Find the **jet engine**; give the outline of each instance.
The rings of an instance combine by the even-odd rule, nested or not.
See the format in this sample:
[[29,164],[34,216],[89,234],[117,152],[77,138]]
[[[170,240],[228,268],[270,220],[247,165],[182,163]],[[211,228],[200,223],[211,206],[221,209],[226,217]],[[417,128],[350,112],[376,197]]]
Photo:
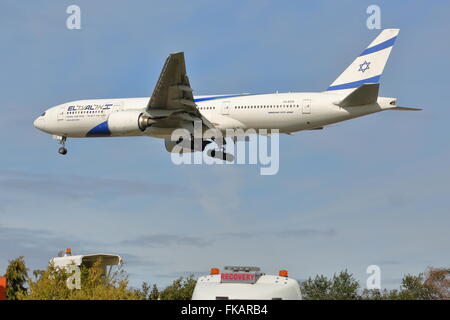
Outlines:
[[151,119],[148,115],[141,111],[137,110],[128,110],[124,111],[120,111],[111,113],[108,118],[108,127],[112,134],[129,134],[135,132],[143,132],[147,128],[151,126],[155,121]]

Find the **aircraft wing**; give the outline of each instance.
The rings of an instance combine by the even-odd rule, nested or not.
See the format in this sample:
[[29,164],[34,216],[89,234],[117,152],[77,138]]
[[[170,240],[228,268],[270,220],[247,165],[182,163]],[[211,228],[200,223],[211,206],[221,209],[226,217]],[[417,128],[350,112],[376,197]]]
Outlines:
[[201,119],[208,128],[215,128],[212,124],[200,114],[194,101],[193,93],[186,71],[185,60],[183,51],[169,55],[164,65],[152,95],[147,106],[147,111],[150,114],[163,114],[169,117],[179,116],[184,118],[193,120],[197,119]]

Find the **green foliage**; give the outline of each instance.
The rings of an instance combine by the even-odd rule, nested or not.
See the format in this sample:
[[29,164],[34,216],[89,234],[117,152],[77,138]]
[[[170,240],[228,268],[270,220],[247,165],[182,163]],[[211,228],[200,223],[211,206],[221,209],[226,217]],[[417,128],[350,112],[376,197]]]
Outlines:
[[[144,281],[141,288],[137,290],[128,288],[128,279],[123,270],[119,270],[111,275],[106,275],[99,259],[91,268],[81,267],[81,289],[68,290],[66,282],[70,275],[63,269],[56,268],[51,265],[45,270],[33,270],[34,279],[29,278],[23,256],[9,262],[5,276],[7,277],[7,299],[45,300],[117,300],[126,299],[149,300],[191,300],[196,283],[192,275],[186,278],[180,277],[162,291],[155,284],[151,286]],[[379,300],[424,300],[449,299],[450,277],[450,269],[446,268],[435,269],[430,267],[425,276],[421,273],[417,276],[407,274],[403,279],[399,289],[389,290],[360,290],[360,285],[347,270],[342,271],[329,279],[322,274],[300,283],[303,298],[311,300],[343,300],[356,299]],[[27,283],[29,288],[25,288]]]
[[425,284],[429,285],[434,291],[433,294],[436,299],[450,300],[450,268],[434,268],[430,267],[426,272],[426,277]]
[[386,289],[382,291],[378,290],[365,290],[363,293],[363,297],[364,299],[405,300],[430,300],[441,299],[443,298],[437,290],[433,286],[425,282],[423,276],[424,275],[420,274],[417,276],[407,275],[402,279],[402,283],[399,290],[395,289],[390,291],[386,290]]
[[375,289],[364,289],[360,297],[361,299],[368,300],[393,300],[397,293],[397,290],[394,290],[390,291],[386,289],[381,290]]
[[446,269],[433,269],[434,274],[433,283],[429,278],[425,280],[421,273],[417,276],[407,275],[402,279],[402,283],[399,289],[387,290],[388,289],[378,290],[372,290],[364,289],[361,294],[358,293],[359,285],[347,271],[341,272],[338,276],[334,275],[333,279],[329,280],[324,275],[318,276],[314,279],[309,279],[301,284],[301,288],[304,299],[325,299],[330,300],[335,299],[339,300],[352,299],[379,300],[428,300],[443,299],[446,297],[441,293],[448,291],[449,286],[446,280],[445,275],[449,274]]
[[81,289],[76,289],[70,290],[66,284],[67,279],[70,275],[64,269],[56,268],[51,265],[44,271],[39,272],[36,281],[29,279],[29,292],[19,296],[20,299],[29,300],[136,300],[143,299],[134,290],[128,289],[128,281],[123,271],[117,272],[110,276],[106,275],[103,268],[100,267],[102,261],[97,261],[91,268],[81,267]]
[[430,300],[434,299],[439,298],[438,292],[434,289],[431,285],[424,283],[423,275],[419,274],[419,276],[407,275],[402,279],[401,289],[393,298],[395,297],[402,300]]
[[151,288],[147,283],[148,282],[143,282],[141,289],[135,291],[136,293],[141,299],[146,300],[158,300],[159,298],[160,293],[155,283]]
[[301,283],[301,289],[304,300],[343,300],[358,299],[359,297],[358,293],[359,283],[354,279],[352,274],[349,274],[346,270],[341,272],[337,275],[335,274],[332,279],[329,279],[323,275],[317,276],[313,279],[311,278]]
[[139,299],[146,300],[150,300],[150,286],[146,283],[148,282],[143,282],[140,289],[135,290],[135,294],[141,298]]
[[172,284],[160,292],[154,284],[152,292],[152,296],[154,299],[157,295],[159,300],[191,300],[193,292],[196,284],[196,280],[195,280],[192,275],[186,278],[181,277],[175,280]]
[[158,300],[160,295],[160,293],[155,283],[152,288],[152,291],[150,292],[149,299],[152,300]]
[[196,284],[196,280],[195,280],[192,275],[186,278],[181,277],[177,279],[170,285],[164,289],[160,291],[155,284],[151,287],[145,282],[142,285],[140,290],[136,290],[136,294],[142,299],[149,300],[191,300],[193,292]]
[[7,300],[17,300],[20,295],[26,292],[26,288],[25,285],[27,281],[28,275],[28,270],[25,265],[24,259],[23,255],[9,262],[5,275],[7,279]]

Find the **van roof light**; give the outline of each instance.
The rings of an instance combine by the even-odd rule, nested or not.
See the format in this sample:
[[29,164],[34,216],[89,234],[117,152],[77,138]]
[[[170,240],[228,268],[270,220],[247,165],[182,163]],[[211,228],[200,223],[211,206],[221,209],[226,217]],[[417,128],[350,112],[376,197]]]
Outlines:
[[239,272],[259,272],[260,270],[260,268],[259,267],[245,266],[225,266],[224,269],[228,271]]
[[210,273],[211,275],[215,275],[220,274],[220,269],[216,268],[211,268]]
[[286,270],[280,270],[279,272],[279,276],[282,277],[288,277],[288,271]]

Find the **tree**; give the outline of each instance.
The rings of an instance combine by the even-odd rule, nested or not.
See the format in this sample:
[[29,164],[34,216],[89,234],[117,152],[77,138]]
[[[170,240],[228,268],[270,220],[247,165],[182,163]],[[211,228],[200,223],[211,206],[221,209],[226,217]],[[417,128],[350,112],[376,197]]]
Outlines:
[[330,280],[326,277],[322,275],[314,277],[315,279],[310,278],[300,284],[303,297],[306,300],[342,300],[357,299],[361,297],[358,294],[359,284],[347,270],[343,270],[338,275],[334,274],[332,279]]
[[155,285],[153,288],[152,294],[159,294],[159,299],[164,300],[191,300],[192,296],[196,283],[196,281],[193,277],[193,275],[186,278],[181,277],[175,280],[171,285],[167,287],[163,290],[159,292]]
[[29,293],[20,295],[19,298],[29,300],[139,300],[143,298],[133,290],[128,288],[128,281],[126,276],[123,271],[115,272],[111,276],[107,276],[101,266],[101,261],[99,260],[91,267],[81,267],[81,289],[76,289],[70,290],[66,284],[67,278],[70,276],[65,269],[57,268],[50,264],[47,269],[38,273],[38,278],[35,280],[29,279]]
[[449,274],[449,270],[445,269],[431,269],[428,274],[428,276],[425,281],[423,274],[419,274],[418,276],[410,275],[409,274],[403,277],[400,289],[386,290],[364,290],[362,296],[363,299],[379,299],[392,300],[428,300],[445,299],[445,293],[448,293],[448,287],[449,283],[445,276]]
[[149,299],[152,300],[158,300],[160,296],[160,293],[155,283],[152,288],[152,291],[150,292]]
[[[159,290],[156,284],[150,285],[144,282],[139,290],[128,288],[128,279],[123,269],[108,275],[106,274],[100,260],[96,261],[92,267],[81,267],[81,289],[70,290],[67,286],[66,281],[71,276],[66,269],[56,268],[51,264],[44,270],[36,270],[32,272],[34,279],[28,278],[28,270],[25,265],[24,257],[20,257],[9,262],[6,272],[7,282],[7,299],[50,300],[118,300],[125,299],[148,300],[191,300],[196,283],[193,275],[186,278],[181,277],[175,280],[163,290]],[[310,300],[345,300],[349,299],[392,300],[423,300],[450,299],[450,268],[429,268],[424,274],[404,276],[399,289],[387,290],[360,290],[360,285],[346,269],[338,274],[334,274],[330,279],[323,275],[318,275],[300,283],[303,298]]]
[[25,285],[27,281],[28,277],[28,270],[25,265],[24,259],[23,255],[9,262],[5,275],[7,279],[7,300],[17,300],[19,295],[26,294],[26,289]]
[[450,300],[450,268],[429,268],[426,273],[426,278],[424,283],[430,286],[434,289],[437,294],[437,299],[441,299]]
[[395,290],[390,291],[386,289],[381,290],[379,289],[364,289],[360,297],[361,299],[368,300],[384,300],[393,299],[392,296],[393,298],[397,294],[398,290],[393,289]]
[[192,277],[194,276],[192,275],[186,278],[181,277],[173,281],[173,283],[164,289],[160,291],[154,283],[150,291],[150,287],[145,281],[142,285],[141,289],[136,290],[137,295],[143,299],[150,300],[191,300],[192,296],[196,284],[196,280]]
[[143,282],[141,289],[136,290],[136,294],[142,298],[144,300],[158,300],[159,298],[160,293],[155,283],[152,287],[149,286],[147,282]]
[[358,290],[360,286],[358,282],[354,279],[352,274],[349,274],[346,270],[341,272],[338,276],[334,275],[333,277],[331,289],[331,295],[333,299],[342,300],[359,299]]
[[389,298],[393,299],[410,300],[426,300],[439,299],[439,293],[429,284],[425,283],[422,273],[417,276],[407,274],[402,280],[400,291],[391,293]]
[[305,281],[300,283],[301,290],[303,299],[308,300],[313,300],[328,299],[329,293],[331,286],[331,281],[326,277],[322,275],[317,275],[314,279],[310,278]]

